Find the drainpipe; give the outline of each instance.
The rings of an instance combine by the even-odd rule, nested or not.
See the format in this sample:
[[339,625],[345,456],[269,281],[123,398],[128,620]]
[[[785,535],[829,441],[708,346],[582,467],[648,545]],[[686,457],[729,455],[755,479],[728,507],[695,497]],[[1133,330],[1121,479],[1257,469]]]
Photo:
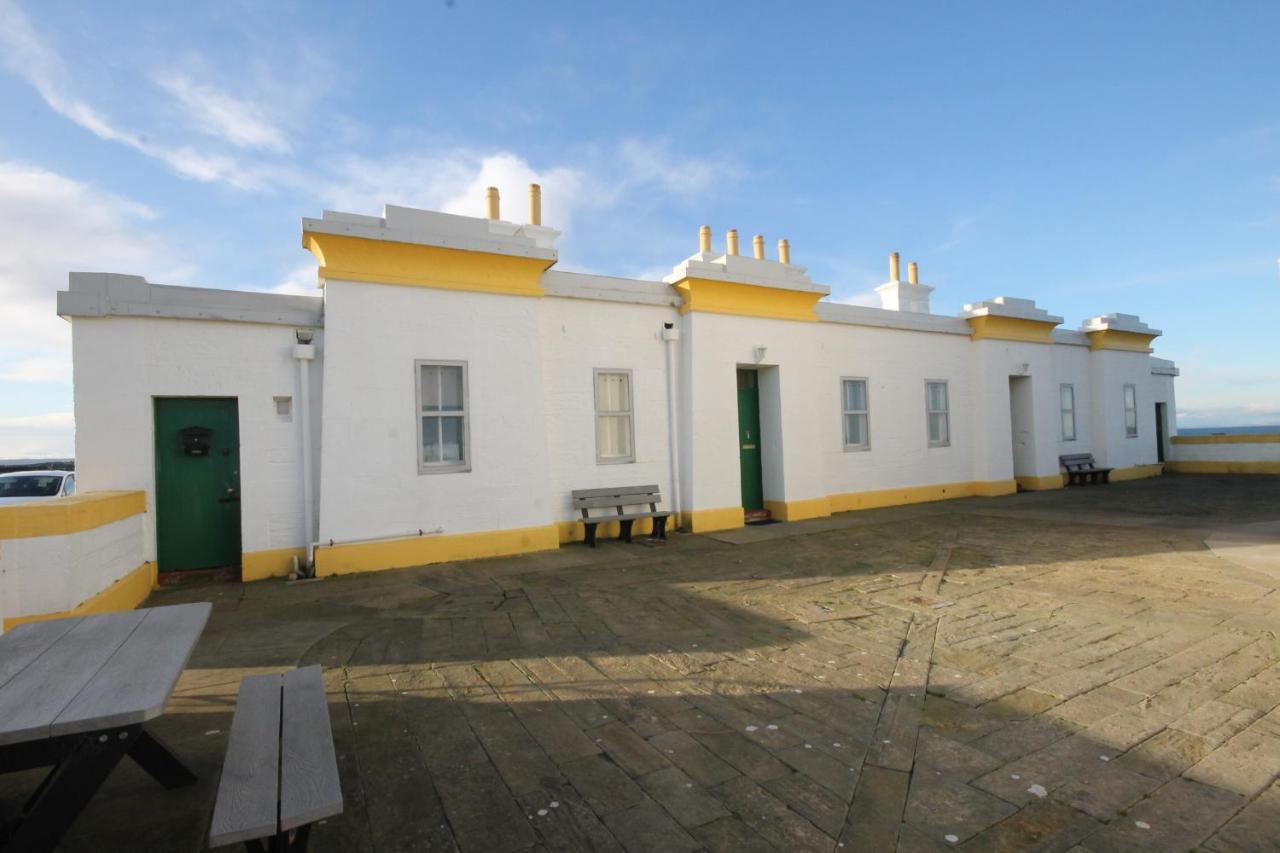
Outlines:
[[312,330],[296,330],[297,343],[294,348],[293,357],[298,361],[300,390],[298,411],[301,429],[301,467],[304,538],[306,549],[304,573],[308,576],[314,576],[314,542],[316,537],[315,526],[314,497],[312,478],[312,463],[311,408],[309,402],[309,364],[314,359],[315,349],[311,342],[314,334]]
[[677,529],[681,524],[680,507],[680,492],[678,462],[679,456],[677,414],[676,404],[677,398],[676,369],[675,348],[680,336],[679,331],[672,322],[664,322],[661,337],[665,344],[668,416],[669,468],[671,503]]

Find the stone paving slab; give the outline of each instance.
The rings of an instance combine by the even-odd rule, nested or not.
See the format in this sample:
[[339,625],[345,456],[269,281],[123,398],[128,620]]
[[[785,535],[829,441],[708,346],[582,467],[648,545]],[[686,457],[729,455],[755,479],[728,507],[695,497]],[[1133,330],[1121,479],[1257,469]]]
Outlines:
[[[292,584],[278,582],[165,589],[151,603],[212,600],[214,615],[156,731],[199,772],[197,786],[165,792],[130,764],[116,770],[62,845],[65,851],[201,850],[240,677],[313,662],[323,664],[346,809],[312,830],[312,848],[323,851],[752,850],[992,851],[1275,850],[1280,808],[1280,577],[1268,571],[1280,501],[1280,477],[1167,477],[1154,480],[861,512],[703,537],[674,534],[664,550],[617,544]],[[35,788],[40,772],[0,777],[0,802],[11,808]]]

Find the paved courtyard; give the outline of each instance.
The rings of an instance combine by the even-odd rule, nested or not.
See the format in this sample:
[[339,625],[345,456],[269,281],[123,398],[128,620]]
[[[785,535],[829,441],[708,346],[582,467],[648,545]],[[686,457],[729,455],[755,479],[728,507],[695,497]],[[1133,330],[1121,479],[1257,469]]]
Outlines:
[[[676,536],[667,547],[608,545],[295,584],[212,585],[159,591],[151,604],[211,599],[215,612],[167,714],[154,727],[202,776],[195,788],[165,792],[133,766],[121,765],[73,830],[65,851],[202,850],[238,682],[244,674],[323,663],[347,809],[312,832],[312,849],[341,851],[690,850],[1172,850],[1280,850],[1280,523],[1280,477],[1169,477],[1148,481],[881,510],[709,536]],[[33,777],[9,777],[0,794],[10,798]]]

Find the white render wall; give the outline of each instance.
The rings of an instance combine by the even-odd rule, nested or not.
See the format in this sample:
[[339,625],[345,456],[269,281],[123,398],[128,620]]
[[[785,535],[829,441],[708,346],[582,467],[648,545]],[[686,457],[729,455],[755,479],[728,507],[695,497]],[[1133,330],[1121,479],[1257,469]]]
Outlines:
[[[300,465],[300,411],[298,366],[291,354],[296,341],[294,327],[251,323],[132,317],[75,317],[72,323],[78,489],[82,492],[102,490],[144,490],[147,494],[144,534],[144,560],[155,560],[154,396],[238,398],[241,481],[242,551],[249,552],[304,546]],[[313,447],[321,445],[321,375],[323,333],[315,333],[318,356],[311,366]],[[274,403],[276,395],[293,398],[293,416],[289,422],[277,418]]]
[[142,565],[147,559],[144,554],[144,526],[149,514],[136,514],[105,525],[63,535],[7,539],[0,545],[0,624],[4,619],[68,611],[88,600]]

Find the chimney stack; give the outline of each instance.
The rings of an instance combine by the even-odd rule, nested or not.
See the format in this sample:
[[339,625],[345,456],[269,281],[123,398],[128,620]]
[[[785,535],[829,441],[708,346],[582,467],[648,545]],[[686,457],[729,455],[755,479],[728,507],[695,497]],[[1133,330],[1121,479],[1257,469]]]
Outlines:
[[896,282],[900,281],[900,261],[898,252],[892,252],[889,257],[889,281]]
[[909,263],[907,273],[908,278],[906,282],[900,281],[900,264],[899,253],[893,252],[890,257],[889,281],[876,288],[883,309],[895,311],[930,314],[930,295],[934,288],[930,286],[919,284],[919,263],[913,262]]
[[758,234],[753,237],[753,250],[754,258],[760,260],[765,260],[764,236]]
[[710,226],[704,225],[699,228],[699,254],[710,254],[712,250],[712,234]]
[[739,255],[739,246],[738,233],[736,229],[729,229],[726,236],[727,254],[734,256]]
[[529,224],[537,226],[541,226],[541,189],[539,184],[532,182],[529,186]]
[[500,209],[499,192],[496,187],[488,187],[486,190],[487,214],[489,219],[494,220],[500,219]]
[[790,264],[790,259],[789,242],[786,238],[778,240],[778,261],[783,264]]
[[908,266],[908,283],[915,285],[919,285],[918,272],[918,264],[915,262],[910,262]]

